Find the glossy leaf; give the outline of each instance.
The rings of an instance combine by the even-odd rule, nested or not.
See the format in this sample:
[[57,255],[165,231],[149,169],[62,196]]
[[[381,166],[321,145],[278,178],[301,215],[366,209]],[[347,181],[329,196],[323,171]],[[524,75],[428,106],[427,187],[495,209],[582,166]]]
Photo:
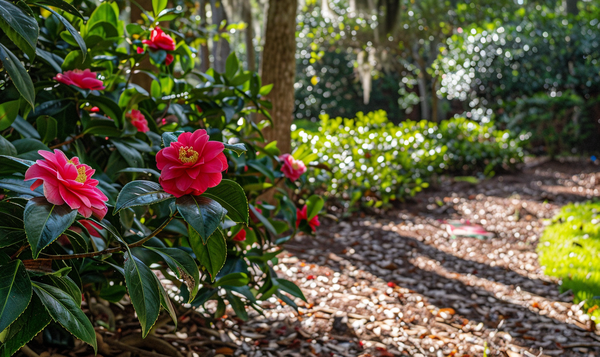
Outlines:
[[307,207],[307,216],[308,216],[307,220],[309,221],[319,213],[322,209],[324,205],[324,201],[322,197],[315,195],[311,195],[313,196],[310,196],[306,203]]
[[151,181],[146,181],[141,180],[130,182],[123,187],[118,196],[116,202],[114,213],[115,214],[125,208],[140,206],[146,206],[154,204],[173,198],[171,194],[166,193],[159,184]]
[[244,321],[248,321],[248,314],[246,310],[245,305],[242,300],[231,292],[229,291],[226,292],[227,298],[238,318],[239,318]]
[[199,269],[194,260],[188,253],[181,249],[177,248],[163,248],[145,247],[158,254],[162,257],[172,271],[176,274],[178,278],[182,279],[188,288],[189,296],[189,301],[193,300],[197,293],[200,281],[199,273]]
[[35,91],[33,83],[27,71],[16,56],[3,45],[0,43],[0,60],[2,63],[4,68],[10,77],[18,91],[31,106],[33,109],[35,100]]
[[53,320],[38,297],[34,294],[31,298],[31,300],[25,311],[20,315],[16,321],[9,326],[4,339],[4,343],[0,345],[0,357],[9,357],[30,341]]
[[208,239],[218,227],[227,211],[216,201],[210,198],[203,196],[198,196],[186,195],[176,199],[176,203],[178,210],[184,219],[200,236],[205,244]]
[[129,252],[126,252],[124,270],[126,283],[132,303],[137,314],[142,328],[142,337],[146,337],[157,319],[159,314],[161,304],[159,287],[154,273],[142,262]]
[[77,214],[77,210],[72,210],[66,205],[54,205],[50,203],[43,197],[37,197],[30,200],[25,207],[24,216],[25,231],[32,250],[33,257],[37,258],[42,249],[48,246],[73,224]]
[[207,191],[201,196],[209,198],[219,203],[224,208],[227,210],[227,215],[235,222],[248,224],[249,211],[247,199],[243,189],[235,181],[223,179],[219,185],[215,187],[207,189]]
[[76,337],[92,346],[95,352],[97,349],[97,344],[95,331],[93,326],[88,318],[69,294],[56,287],[42,283],[36,282],[32,284],[34,291],[41,301],[52,318]]
[[4,130],[10,127],[17,117],[19,110],[20,100],[16,100],[14,101],[10,101],[0,104],[0,130]]
[[246,146],[242,143],[239,143],[235,144],[224,144],[225,149],[226,149],[230,150],[234,152],[239,156],[245,152],[247,151],[247,150]]
[[189,242],[200,264],[205,267],[210,276],[212,282],[214,281],[218,273],[225,264],[227,253],[227,249],[225,239],[221,231],[217,229],[215,232],[208,240],[205,245],[198,233],[190,226],[188,231],[189,237]]
[[82,52],[84,60],[87,54],[87,48],[85,42],[77,30],[72,26],[70,22],[51,8],[47,6],[42,5],[40,6],[51,12],[55,16],[57,17],[60,22],[64,25],[67,30],[73,37],[77,44],[80,48]]
[[35,50],[39,32],[39,28],[37,22],[33,16],[30,16],[21,9],[9,2],[4,0],[0,0],[0,29],[7,35],[9,39],[19,47],[22,51],[26,53],[30,60],[35,59]]
[[30,279],[21,260],[15,260],[8,264],[0,267],[0,332],[3,331],[23,313],[29,304],[32,294],[32,288]]

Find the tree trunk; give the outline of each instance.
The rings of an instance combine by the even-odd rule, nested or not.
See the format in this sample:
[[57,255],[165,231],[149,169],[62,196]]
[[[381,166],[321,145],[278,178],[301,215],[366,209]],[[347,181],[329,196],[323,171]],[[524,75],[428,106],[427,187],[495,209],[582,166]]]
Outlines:
[[[221,39],[217,41],[213,41],[213,57],[214,55],[213,65],[214,69],[218,72],[224,72],[225,70],[226,59],[230,53],[230,47],[228,41],[224,39]],[[221,0],[211,0],[212,20],[212,24],[216,25],[218,29],[223,20],[228,21],[227,15],[223,4]]]
[[[210,65],[210,59],[209,54],[210,54],[209,50],[208,43],[205,43],[200,46],[200,61],[201,59],[200,68],[201,72],[205,72],[209,69]],[[198,8],[199,6],[198,12],[201,19],[201,27],[206,28],[207,24],[206,11],[206,0],[198,0]]]
[[256,70],[255,48],[253,43],[254,33],[253,23],[252,8],[250,1],[242,1],[242,17],[243,21],[247,24],[245,35],[246,59],[247,65],[247,70],[252,71]]
[[261,67],[262,85],[273,84],[273,88],[267,97],[274,106],[270,112],[274,125],[265,129],[264,136],[269,141],[277,140],[277,145],[282,153],[289,153],[291,149],[291,126],[293,118],[294,102],[294,83],[296,62],[295,60],[296,44],[295,40],[297,0],[270,0],[266,25],[265,38],[265,43],[262,55]]
[[565,9],[567,14],[577,15],[579,12],[577,4],[578,4],[578,0],[564,0]]

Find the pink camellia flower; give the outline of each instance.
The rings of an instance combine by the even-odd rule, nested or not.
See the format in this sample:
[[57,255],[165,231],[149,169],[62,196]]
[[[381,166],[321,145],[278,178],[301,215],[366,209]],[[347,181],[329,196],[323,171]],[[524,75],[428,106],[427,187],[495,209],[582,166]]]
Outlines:
[[90,112],[95,113],[99,113],[100,111],[99,107],[95,106],[91,108],[90,111]]
[[316,231],[316,227],[320,226],[320,223],[318,219],[318,216],[314,216],[309,222],[308,219],[307,210],[307,206],[305,205],[301,210],[297,208],[297,214],[296,225],[297,229],[302,221],[308,221],[308,224],[314,233]]
[[88,69],[83,70],[75,69],[71,71],[66,71],[63,73],[59,73],[53,78],[58,82],[69,85],[73,85],[82,89],[99,90],[105,89],[102,81],[97,78],[97,72],[92,72]]
[[164,31],[158,26],[152,30],[150,40],[143,40],[142,43],[147,45],[153,50],[160,50],[171,51],[175,50],[176,46],[175,47],[175,42],[170,36],[163,32]]
[[38,179],[32,184],[31,189],[33,190],[43,184],[44,195],[49,202],[56,205],[62,205],[66,203],[71,209],[77,209],[84,217],[89,218],[92,214],[99,219],[103,219],[107,211],[105,202],[109,200],[97,187],[98,181],[91,178],[95,171],[90,166],[80,163],[78,158],[74,157],[69,160],[63,152],[59,150],[52,152],[41,150],[37,152],[46,160],[38,160],[25,172],[25,180]]
[[169,147],[161,149],[156,156],[157,166],[161,173],[159,181],[164,191],[178,197],[188,194],[199,195],[205,192],[207,188],[216,186],[222,181],[222,172],[228,169],[227,159],[223,153],[224,147],[223,143],[215,141],[209,141],[209,137],[202,128],[192,133],[188,132],[182,133],[178,138],[177,142],[172,142]]
[[132,111],[126,114],[126,118],[135,126],[138,131],[143,132],[145,133],[149,131],[148,123],[144,115],[138,110],[133,109]]
[[99,233],[101,232],[103,228],[98,224],[97,223],[90,220],[78,220],[78,222],[84,226],[92,237],[101,238],[103,236]]
[[174,58],[175,57],[171,54],[167,54],[166,58],[165,59],[165,65],[169,65],[173,62]]
[[233,241],[241,242],[246,240],[246,236],[247,234],[245,229],[241,229],[233,238]]
[[298,180],[301,175],[307,171],[305,164],[300,160],[296,160],[292,155],[285,153],[278,158],[283,162],[281,170],[288,179],[294,181]]
[[136,50],[137,54],[143,54],[144,52],[144,51],[143,47],[137,47]]

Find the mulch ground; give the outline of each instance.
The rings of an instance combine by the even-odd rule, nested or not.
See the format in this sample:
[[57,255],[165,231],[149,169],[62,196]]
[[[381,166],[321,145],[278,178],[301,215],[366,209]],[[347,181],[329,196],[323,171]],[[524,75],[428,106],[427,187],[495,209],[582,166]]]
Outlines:
[[[545,276],[537,261],[536,246],[547,219],[552,217],[567,202],[582,201],[600,197],[600,167],[580,162],[557,163],[553,162],[527,167],[517,173],[498,176],[475,185],[450,180],[421,194],[400,208],[374,216],[359,216],[340,222],[324,221],[316,237],[300,236],[288,244],[275,269],[278,274],[298,284],[308,299],[308,304],[299,301],[300,313],[270,300],[264,307],[273,307],[262,315],[251,313],[251,320],[245,323],[232,318],[221,319],[212,329],[201,316],[189,310],[181,316],[178,330],[165,318],[151,340],[140,341],[137,323],[119,317],[128,316],[130,305],[118,312],[115,332],[97,329],[102,338],[100,355],[139,356],[282,356],[483,356],[486,348],[488,356],[600,356],[600,330],[581,307],[573,304],[571,292],[560,293],[558,280]],[[493,239],[450,238],[444,221],[464,219],[481,225],[496,235]],[[45,357],[58,354],[80,356],[89,349],[78,345],[67,353],[57,348],[45,349]]]

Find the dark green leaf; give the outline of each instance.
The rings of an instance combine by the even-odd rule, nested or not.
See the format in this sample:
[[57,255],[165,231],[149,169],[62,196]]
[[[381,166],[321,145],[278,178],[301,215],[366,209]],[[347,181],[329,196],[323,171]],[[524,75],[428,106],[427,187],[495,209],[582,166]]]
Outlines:
[[172,142],[176,142],[178,140],[178,136],[183,132],[166,132],[162,134],[162,138],[163,146],[165,147],[169,147]]
[[24,216],[24,221],[26,234],[31,247],[34,259],[36,259],[41,251],[43,249],[49,245],[71,226],[75,219],[77,214],[77,210],[72,210],[66,205],[54,205],[50,203],[43,197],[37,197],[30,200],[25,207]]
[[113,215],[125,208],[140,206],[146,206],[164,201],[173,197],[172,195],[165,192],[159,184],[151,181],[144,181],[141,180],[137,181],[132,181],[125,185],[118,195]]
[[82,292],[72,279],[67,276],[60,276],[48,275],[43,278],[43,282],[58,288],[72,297],[72,298],[78,307],[81,307],[82,297]]
[[140,167],[145,163],[139,151],[122,142],[118,140],[110,140],[115,146],[121,155],[130,166],[136,167]]
[[210,188],[201,196],[209,198],[219,203],[224,208],[227,210],[227,215],[235,222],[247,224],[249,215],[247,199],[243,190],[235,181],[223,179],[219,185],[213,188]]
[[16,156],[17,154],[16,148],[14,146],[11,142],[4,138],[4,137],[0,136],[0,155],[5,156]]
[[129,252],[125,252],[125,263],[124,268],[126,283],[132,303],[137,314],[142,328],[142,337],[146,337],[157,319],[159,314],[161,304],[159,287],[154,273],[143,263]]
[[[16,129],[19,134],[23,135],[26,139],[30,138],[41,139],[38,132],[36,130],[29,122],[24,119],[18,114],[11,126]],[[42,143],[38,141],[39,145],[43,145]],[[16,151],[19,151],[18,147]],[[19,140],[24,140],[23,138]],[[13,145],[15,145],[13,141]]]
[[244,286],[248,284],[249,283],[249,279],[246,273],[231,273],[217,280],[217,281],[213,286],[215,287],[228,285],[226,286]]
[[[0,155],[0,174],[7,174],[20,173],[24,174],[29,167],[34,164],[34,161],[26,160],[11,156]],[[10,145],[14,148],[12,144]]]
[[91,345],[96,352],[97,344],[95,331],[93,326],[81,309],[69,294],[56,287],[42,283],[35,282],[32,287],[40,299],[53,319],[76,337]]
[[123,128],[124,122],[123,113],[120,107],[112,100],[107,97],[99,96],[92,96],[87,97],[87,101],[93,106],[97,106],[104,114],[113,119],[118,128]]
[[31,190],[32,181],[25,182],[20,178],[13,176],[9,176],[7,177],[0,177],[0,188],[12,191],[13,192],[24,195],[37,196],[43,196],[43,191],[41,186],[34,191]]
[[4,0],[0,0],[0,28],[10,39],[15,44],[24,52],[25,52],[32,62],[35,57],[35,50],[39,32],[39,28],[37,22],[34,17],[30,16],[18,7],[9,2]]
[[83,20],[84,18],[82,14],[75,7],[69,3],[65,1],[59,0],[39,0],[35,2],[35,4],[40,5],[47,5],[59,8],[81,18]]
[[7,265],[0,267],[0,332],[7,328],[11,324],[25,311],[30,301],[32,294],[32,288],[30,279],[23,264],[20,260],[15,260]]
[[225,209],[216,201],[210,198],[203,196],[198,196],[186,195],[177,199],[176,203],[178,210],[185,220],[200,236],[205,244],[208,239],[218,227],[223,218],[226,213]]
[[158,254],[162,257],[172,271],[176,274],[178,278],[182,278],[188,289],[189,295],[189,301],[192,301],[195,297],[198,290],[200,280],[198,267],[192,257],[187,253],[181,249],[177,248],[163,248],[145,247]]
[[279,288],[295,297],[297,297],[303,300],[303,301],[307,301],[305,297],[299,287],[292,282],[288,281],[289,280],[282,279],[276,278],[278,279],[275,279]]
[[245,305],[242,300],[231,292],[227,291],[226,293],[228,301],[236,314],[241,320],[246,321],[248,320],[248,315],[246,310]]
[[236,144],[224,144],[225,149],[226,149],[230,150],[234,152],[239,156],[243,153],[247,151],[247,150],[244,144],[243,143],[240,143]]
[[70,22],[61,15],[56,12],[49,7],[41,5],[41,7],[49,11],[58,18],[60,22],[64,25],[68,32],[71,34],[82,51],[83,57],[85,59],[87,52],[87,48],[85,43],[83,39],[77,30],[72,26]]
[[31,106],[33,109],[35,101],[35,89],[32,81],[29,75],[17,57],[2,44],[0,44],[0,60],[3,64],[4,68],[9,75],[18,91]]
[[46,144],[53,140],[57,135],[57,127],[58,123],[55,119],[49,116],[41,116],[36,119],[37,129],[41,137],[42,142]]
[[214,281],[218,273],[226,262],[227,249],[226,244],[223,234],[220,230],[216,230],[214,234],[209,238],[205,245],[196,230],[190,227],[188,228],[189,242],[200,264],[205,267],[210,276],[211,280]]
[[12,355],[31,340],[51,322],[51,318],[39,298],[35,295],[33,295],[29,304],[26,309],[13,324],[10,325],[4,339],[4,343],[0,345],[0,357],[8,357]]

